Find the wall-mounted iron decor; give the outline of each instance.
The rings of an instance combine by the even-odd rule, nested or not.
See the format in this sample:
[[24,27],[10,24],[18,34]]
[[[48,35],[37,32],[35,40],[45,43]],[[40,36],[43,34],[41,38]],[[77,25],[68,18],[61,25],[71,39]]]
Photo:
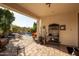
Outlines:
[[66,25],[60,25],[60,30],[66,30]]
[[[55,24],[54,22],[53,24],[49,24],[49,35],[51,35],[51,37],[52,39],[49,40],[53,43],[59,43],[59,24]],[[52,39],[53,39],[53,40]]]

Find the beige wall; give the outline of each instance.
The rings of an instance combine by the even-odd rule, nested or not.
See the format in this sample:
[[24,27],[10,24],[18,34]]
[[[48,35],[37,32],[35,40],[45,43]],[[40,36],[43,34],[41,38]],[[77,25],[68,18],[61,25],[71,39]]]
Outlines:
[[72,12],[70,13],[60,14],[58,15],[46,17],[42,18],[42,26],[45,25],[46,27],[47,33],[48,31],[48,26],[49,24],[56,23],[62,25],[66,25],[66,30],[60,30],[60,40],[61,44],[73,46],[78,46],[78,29],[77,22],[78,24],[77,20],[77,16],[76,12]]

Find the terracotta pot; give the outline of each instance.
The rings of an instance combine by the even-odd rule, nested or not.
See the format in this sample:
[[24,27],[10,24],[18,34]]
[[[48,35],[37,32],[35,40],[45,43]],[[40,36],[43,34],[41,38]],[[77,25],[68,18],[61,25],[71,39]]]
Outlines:
[[6,46],[9,42],[10,41],[6,38],[0,38],[0,48],[2,48]]
[[33,32],[32,35],[33,38],[35,39],[37,35],[36,32]]

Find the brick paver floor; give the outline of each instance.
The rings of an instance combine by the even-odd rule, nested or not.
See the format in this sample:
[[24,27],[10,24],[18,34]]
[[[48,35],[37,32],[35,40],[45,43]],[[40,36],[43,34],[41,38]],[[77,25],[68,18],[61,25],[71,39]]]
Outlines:
[[25,48],[25,50],[24,51],[19,53],[18,55],[20,56],[24,55],[23,52],[25,52],[25,56],[69,56],[69,53],[68,55],[66,47],[62,46],[48,45],[43,45],[37,44],[30,36],[29,38],[24,36],[23,39],[17,39],[19,40],[14,39],[10,40],[9,44],[7,46],[7,50],[5,52],[0,52],[0,54],[1,56],[1,53],[4,53],[4,55],[11,56],[17,56],[17,50],[16,50],[18,43],[20,46],[24,46]]
[[27,56],[69,56],[69,54],[67,52],[66,48],[62,46],[51,46],[53,47],[49,46],[42,45],[35,43],[30,44],[27,48],[26,46],[25,52]]

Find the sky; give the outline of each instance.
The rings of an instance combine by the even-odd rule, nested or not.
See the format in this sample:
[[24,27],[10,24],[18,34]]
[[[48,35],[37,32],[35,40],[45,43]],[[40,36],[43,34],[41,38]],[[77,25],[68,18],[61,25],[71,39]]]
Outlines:
[[[28,16],[23,15],[19,13],[15,12],[11,10],[10,11],[14,13],[15,21],[14,20],[12,24],[15,25],[22,27],[32,27],[34,22],[37,22],[36,19],[32,18]],[[0,7],[1,8],[5,9],[6,8]]]
[[34,22],[36,22],[36,19],[30,18],[32,17],[25,16],[21,14],[14,12],[12,13],[14,13],[15,21],[14,20],[12,24],[15,25],[22,27],[32,27]]

